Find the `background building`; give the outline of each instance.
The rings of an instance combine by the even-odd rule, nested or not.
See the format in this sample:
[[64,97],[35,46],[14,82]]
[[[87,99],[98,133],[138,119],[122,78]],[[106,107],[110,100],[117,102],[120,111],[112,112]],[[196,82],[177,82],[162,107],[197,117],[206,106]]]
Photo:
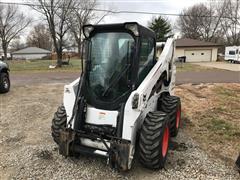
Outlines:
[[42,59],[46,57],[50,57],[51,55],[51,51],[50,51],[43,49],[35,47],[30,47],[26,48],[13,52],[12,55],[13,60],[27,60]]

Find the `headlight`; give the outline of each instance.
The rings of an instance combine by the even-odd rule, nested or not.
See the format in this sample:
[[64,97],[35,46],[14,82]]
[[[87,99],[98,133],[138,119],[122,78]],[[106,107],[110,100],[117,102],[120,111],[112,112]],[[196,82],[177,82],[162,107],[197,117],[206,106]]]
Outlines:
[[138,24],[136,23],[129,24],[131,23],[127,24],[126,23],[125,28],[133,32],[135,36],[139,36]]
[[91,25],[87,25],[83,27],[83,32],[85,37],[87,38],[91,35],[90,34],[94,29],[95,28]]

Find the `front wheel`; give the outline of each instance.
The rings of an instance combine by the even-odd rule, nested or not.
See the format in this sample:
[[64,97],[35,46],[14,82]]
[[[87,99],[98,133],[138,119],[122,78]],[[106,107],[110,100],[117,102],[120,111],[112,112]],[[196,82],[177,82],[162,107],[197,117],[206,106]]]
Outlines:
[[8,73],[2,72],[4,73],[0,73],[0,93],[7,93],[10,89],[10,81]]
[[60,132],[66,128],[67,121],[67,117],[66,112],[64,106],[60,106],[57,111],[54,115],[54,117],[52,121],[52,125],[51,127],[53,140],[59,145],[60,141]]
[[139,156],[141,164],[147,168],[152,169],[160,169],[164,167],[167,157],[168,150],[169,146],[170,133],[169,126],[169,118],[167,114],[159,111],[155,111],[157,112],[149,112],[144,120],[140,134],[139,145]]

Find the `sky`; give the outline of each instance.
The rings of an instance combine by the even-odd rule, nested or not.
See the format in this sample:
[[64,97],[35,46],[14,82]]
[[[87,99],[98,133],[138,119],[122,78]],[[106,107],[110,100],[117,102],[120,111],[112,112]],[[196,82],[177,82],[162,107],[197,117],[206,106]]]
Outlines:
[[[139,11],[155,12],[160,13],[168,13],[179,14],[183,9],[191,6],[198,3],[205,3],[209,0],[111,0],[99,0],[100,4],[100,7],[107,9],[118,11],[120,10]],[[136,21],[143,25],[147,25],[154,15],[128,14],[110,14],[110,15],[104,18],[102,22],[105,23],[112,23],[121,22],[132,21]],[[170,20],[173,25],[176,19],[176,16],[167,16],[166,18]]]
[[[150,12],[179,14],[183,9],[191,6],[198,3],[206,3],[209,1],[207,0],[97,0],[98,2],[98,9],[103,9],[117,11],[122,11],[120,10],[129,11],[143,11]],[[152,19],[152,17],[157,15],[134,14],[108,14],[106,17],[101,20],[100,24],[107,23],[118,23],[130,21],[134,21],[145,26],[147,26],[148,22]],[[40,17],[35,11],[31,10],[27,7],[21,6],[18,7],[29,16],[34,18],[35,19],[35,23],[38,23],[42,21]],[[16,3],[25,2],[25,3],[31,1],[29,0],[0,0],[0,2],[12,2]],[[167,16],[166,18],[170,21],[172,25],[174,25],[177,18],[176,16]],[[24,35],[28,33],[30,31],[31,27],[25,31]],[[101,18],[103,14],[99,14],[100,19]],[[36,0],[31,0],[34,1],[38,1]]]

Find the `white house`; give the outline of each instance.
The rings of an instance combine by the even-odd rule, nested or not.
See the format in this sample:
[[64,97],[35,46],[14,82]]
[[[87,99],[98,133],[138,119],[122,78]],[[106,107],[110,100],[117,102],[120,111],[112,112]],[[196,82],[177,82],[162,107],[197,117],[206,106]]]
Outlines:
[[201,41],[193,39],[184,38],[182,39],[177,39],[176,42],[176,49],[175,56],[176,58],[184,56],[186,57],[186,62],[212,62],[217,60],[218,49],[221,45],[209,42]]
[[51,55],[51,51],[35,47],[29,47],[27,48],[26,48],[16,51],[12,53],[12,58],[16,60],[17,59],[21,60],[25,60],[42,59],[44,57],[49,56]]

